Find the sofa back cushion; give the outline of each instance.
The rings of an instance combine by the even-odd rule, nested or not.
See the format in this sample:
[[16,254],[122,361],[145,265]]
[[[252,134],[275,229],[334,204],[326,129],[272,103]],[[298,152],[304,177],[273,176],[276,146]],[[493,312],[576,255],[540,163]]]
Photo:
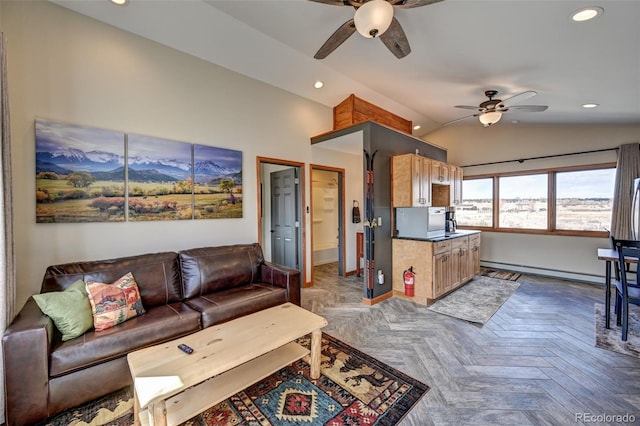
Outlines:
[[258,243],[250,244],[197,248],[179,252],[184,296],[188,299],[225,289],[237,287],[242,285],[260,281],[260,266],[264,261],[262,250]]
[[72,263],[49,266],[46,270],[42,285],[41,292],[62,291],[79,279],[86,281],[93,281],[105,283],[113,282],[130,272],[137,282],[142,300],[142,304],[145,308],[177,302],[182,300],[180,280],[180,271],[177,253],[173,252],[164,252],[105,260]]

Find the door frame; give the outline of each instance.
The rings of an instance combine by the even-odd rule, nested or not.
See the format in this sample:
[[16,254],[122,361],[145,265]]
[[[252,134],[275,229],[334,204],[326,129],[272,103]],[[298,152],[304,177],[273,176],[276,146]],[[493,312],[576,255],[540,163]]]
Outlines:
[[[269,164],[293,167],[300,169],[299,177],[300,181],[298,186],[296,206],[300,220],[300,225],[298,231],[298,254],[300,257],[300,268],[301,286],[308,286],[306,279],[306,216],[302,206],[305,205],[305,163],[267,157],[256,156],[257,202],[258,243],[263,246],[263,208],[262,199],[263,195],[262,182],[262,164]],[[270,215],[271,211],[266,213]]]
[[[339,266],[343,266],[339,270],[339,275],[346,278],[346,248],[345,229],[346,225],[345,198],[345,169],[315,164],[310,164],[310,180],[312,180],[312,174],[314,170],[334,172],[338,173],[338,218],[339,230],[338,234],[339,246]],[[310,185],[310,202],[311,206],[310,213],[310,223],[313,223],[313,185]],[[313,254],[313,225],[310,230],[311,236],[311,251]],[[312,260],[311,277],[311,282],[314,282],[313,262]]]

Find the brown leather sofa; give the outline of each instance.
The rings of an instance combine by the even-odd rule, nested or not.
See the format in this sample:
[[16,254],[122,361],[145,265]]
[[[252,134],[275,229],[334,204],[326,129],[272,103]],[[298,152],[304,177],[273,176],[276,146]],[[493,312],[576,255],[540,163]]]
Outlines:
[[132,384],[126,358],[128,352],[185,336],[204,328],[286,302],[300,304],[300,277],[298,271],[282,268],[265,262],[259,244],[247,244],[192,249],[179,252],[154,253],[108,260],[62,264],[47,267],[40,292],[61,291],[79,279],[111,283],[130,271],[135,277],[146,313],[99,333],[93,330],[65,342],[51,320],[41,312],[34,300],[30,298],[3,335],[6,425],[30,424]]

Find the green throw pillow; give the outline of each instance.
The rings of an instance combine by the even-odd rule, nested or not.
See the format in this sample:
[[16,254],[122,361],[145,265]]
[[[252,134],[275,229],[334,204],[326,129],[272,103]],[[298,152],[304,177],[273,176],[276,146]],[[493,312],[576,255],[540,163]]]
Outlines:
[[34,295],[33,297],[42,312],[51,318],[55,325],[62,334],[62,340],[66,341],[82,335],[93,327],[93,318],[92,311],[85,285],[82,280],[78,280],[65,290],[60,292],[50,292]]

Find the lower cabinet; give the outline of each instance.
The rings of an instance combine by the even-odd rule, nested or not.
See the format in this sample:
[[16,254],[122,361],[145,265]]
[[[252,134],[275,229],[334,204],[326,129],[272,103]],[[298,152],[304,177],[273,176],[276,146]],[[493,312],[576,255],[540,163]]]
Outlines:
[[480,274],[480,256],[481,234],[480,233],[469,236],[469,255],[470,273],[472,276],[475,275]]
[[[392,243],[393,247],[393,296],[409,299],[421,304],[428,304],[471,280],[475,274],[480,273],[480,233],[436,242],[394,239]],[[404,277],[404,271],[412,267],[415,274],[414,283],[414,297],[405,296]]]

